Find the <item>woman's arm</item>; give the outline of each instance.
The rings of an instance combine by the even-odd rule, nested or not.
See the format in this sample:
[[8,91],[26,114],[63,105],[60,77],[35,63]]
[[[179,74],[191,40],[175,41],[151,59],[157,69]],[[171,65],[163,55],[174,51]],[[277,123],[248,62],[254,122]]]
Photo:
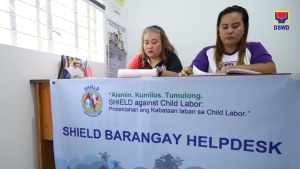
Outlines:
[[135,56],[131,62],[129,64],[127,68],[128,69],[139,69],[140,67],[141,62],[141,58],[139,54],[138,56]]
[[250,70],[263,73],[266,74],[276,74],[277,71],[276,68],[275,64],[271,62],[267,62],[265,63],[259,63],[247,65],[236,65],[229,67],[224,68],[218,72],[220,73],[224,73],[231,69],[239,68],[244,69]]
[[170,55],[166,61],[164,67],[165,65],[166,69],[164,69],[162,75],[160,76],[178,76],[178,74],[182,69],[183,68],[180,60],[176,54],[174,53]]
[[178,73],[176,72],[165,70],[163,70],[163,72],[161,76],[167,77],[168,76],[178,76]]
[[239,68],[251,70],[259,72],[266,74],[276,74],[276,66],[272,59],[271,55],[269,54],[263,45],[259,42],[250,42],[247,47],[250,51],[251,55],[250,65],[236,65],[233,67],[228,68],[230,69],[235,68]]
[[178,72],[178,76],[188,76],[193,74],[193,69],[190,67],[188,66],[183,69],[182,70],[179,74]]

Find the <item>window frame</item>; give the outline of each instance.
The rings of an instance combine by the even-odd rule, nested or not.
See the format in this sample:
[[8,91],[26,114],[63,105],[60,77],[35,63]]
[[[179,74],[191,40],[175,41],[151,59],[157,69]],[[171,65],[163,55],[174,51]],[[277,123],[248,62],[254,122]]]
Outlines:
[[[0,9],[0,13],[4,13],[9,14],[10,28],[7,28],[0,26],[0,31],[5,32],[10,31],[10,39],[3,43],[9,45],[32,49],[34,50],[63,55],[68,55],[97,62],[104,63],[105,59],[105,40],[104,36],[105,30],[105,6],[98,1],[92,0],[69,0],[74,6],[70,8],[56,0],[43,0],[41,3],[46,4],[45,9],[40,6],[40,0],[35,0],[35,6],[24,0],[7,0],[5,3],[9,6],[6,8]],[[67,20],[63,16],[59,16],[53,12],[54,3],[60,4],[66,8],[69,8],[73,14],[73,21]],[[35,19],[29,18],[19,15],[15,5],[25,5],[36,10],[35,13]],[[53,17],[59,18],[74,25],[74,33],[70,33],[69,31],[63,30],[56,27],[53,21]],[[27,32],[22,31],[22,26],[19,26],[18,18],[30,23],[34,23],[36,26],[36,32],[32,34]],[[22,35],[36,40],[36,45],[32,44],[32,48],[20,45],[20,39],[18,42],[18,37]],[[67,44],[54,38],[55,34],[68,34],[74,37],[74,42]],[[74,51],[69,53],[64,53],[62,49],[58,50],[54,50],[54,47],[58,44],[74,48]],[[80,13],[78,9],[78,5],[76,5],[82,3],[87,5],[85,6],[79,6],[85,10],[85,15]],[[47,15],[47,24],[41,22],[42,12]],[[82,17],[86,24],[84,25],[78,23],[78,17]],[[47,37],[42,35],[42,28],[47,27]],[[80,42],[79,42],[81,38],[84,43],[84,47],[83,48]],[[84,34],[88,35],[82,36],[81,30],[85,30]],[[79,53],[85,53],[85,56],[80,55]],[[47,47],[44,46],[47,41]],[[100,22],[100,29],[98,22]],[[9,8],[7,12],[7,8]]]

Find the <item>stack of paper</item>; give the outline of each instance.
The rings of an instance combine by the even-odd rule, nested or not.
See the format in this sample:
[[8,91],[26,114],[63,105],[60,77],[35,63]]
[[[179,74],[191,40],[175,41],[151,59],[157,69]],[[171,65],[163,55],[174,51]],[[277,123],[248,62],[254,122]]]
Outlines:
[[155,69],[119,69],[118,72],[118,76],[119,78],[134,77],[152,77],[156,76],[157,70]]

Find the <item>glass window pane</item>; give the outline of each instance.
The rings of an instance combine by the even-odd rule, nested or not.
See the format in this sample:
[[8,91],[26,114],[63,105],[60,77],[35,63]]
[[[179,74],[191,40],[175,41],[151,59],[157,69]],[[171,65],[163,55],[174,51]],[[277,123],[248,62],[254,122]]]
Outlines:
[[81,15],[77,15],[78,17],[78,25],[80,25],[86,27],[87,27],[88,19],[87,17]]
[[33,20],[36,20],[36,8],[28,5],[19,1],[15,1],[15,11],[17,15]]
[[96,38],[95,40],[96,36],[95,32],[91,31],[90,32],[90,38],[88,38],[92,41],[96,41]]
[[76,56],[76,48],[71,46],[61,44],[57,43],[54,42],[53,45],[53,53],[61,55],[63,55]]
[[78,38],[78,44],[79,48],[81,48],[87,50],[88,50],[88,40],[82,38]]
[[43,39],[48,39],[48,27],[40,24],[40,37],[45,38]]
[[18,33],[17,36],[18,43],[17,41],[19,47],[21,47],[29,49],[38,50],[38,41],[36,37],[31,36],[20,33]]
[[[53,14],[61,17],[72,22],[74,22],[74,13],[73,10],[72,12],[73,6],[71,10],[70,7],[72,6],[64,6],[54,1],[51,2],[53,2],[51,8]],[[62,2],[64,1],[59,1]]]
[[52,23],[54,28],[60,29],[70,33],[75,34],[75,28],[74,23],[70,22],[67,21],[62,19],[55,16],[53,16],[52,19]]
[[47,12],[43,11],[44,10],[39,10],[40,17],[39,18],[39,22],[44,24],[47,25],[48,23],[47,22],[47,18],[48,16]]
[[90,13],[89,18],[93,20],[95,20],[95,8],[94,10],[91,6],[89,11]]
[[0,0],[0,10],[3,10],[9,12],[9,7],[8,3],[10,3],[6,0],[7,1]]
[[95,52],[96,50],[96,44],[95,43],[90,41],[90,51]]
[[103,12],[101,12],[97,10],[96,13],[96,15],[97,19],[102,18],[103,18],[104,15]]
[[9,30],[1,29],[0,27],[0,38],[1,36],[0,41],[1,44],[6,44],[10,45],[11,43],[10,34],[11,34]]
[[40,40],[41,46],[41,51],[44,52],[49,52],[48,49],[48,40],[42,40],[44,39]]
[[90,23],[89,27],[90,25],[90,30],[96,31],[95,30],[96,26],[95,21],[91,20],[89,20],[89,25]]
[[77,12],[82,15],[85,16],[87,16],[87,12],[88,6],[86,3],[83,3],[79,1],[77,3]]
[[105,61],[105,52],[104,32],[103,33],[104,25],[104,20],[103,13],[97,10],[96,15],[96,28],[97,32],[95,32],[95,38],[97,42],[96,45],[96,56],[91,60],[98,62],[104,63]]
[[[67,7],[71,9],[69,10],[73,10],[74,8],[74,2],[73,4],[74,0],[55,0],[57,1],[62,5]],[[54,1],[53,1],[51,2],[58,3]]]
[[[16,36],[18,46],[35,50],[40,50],[44,52],[49,52],[49,27],[51,28],[51,32],[53,39],[53,49],[50,49],[52,53],[60,54],[65,54],[77,57],[88,58],[93,61],[103,62],[105,59],[104,51],[103,27],[104,27],[103,20],[103,12],[96,9],[82,0],[14,0],[15,6],[15,10],[17,15],[16,20],[16,26],[17,32]],[[10,20],[10,11],[9,2],[13,0],[0,0],[0,16],[1,20],[0,25],[0,43],[7,44],[11,44],[11,31],[7,29],[11,29]],[[47,3],[51,4],[52,20],[52,25],[48,25]],[[75,12],[77,12],[77,25],[78,34],[75,34]],[[38,10],[35,8],[37,2],[39,3]],[[76,5],[76,11],[74,11],[74,3],[78,3]],[[78,43],[78,49],[76,49],[75,43]],[[78,42],[76,42],[76,36],[78,36]],[[37,13],[39,19],[37,22]]]
[[88,39],[88,29],[82,27],[78,27],[78,33],[79,37],[82,37]]
[[53,41],[58,42],[72,46],[75,46],[75,36],[71,34],[57,30],[54,29],[53,32]]
[[40,8],[46,11],[47,11],[47,0],[39,0],[40,6]]
[[21,0],[31,5],[36,6],[36,0]]
[[0,27],[1,27],[5,28],[10,29],[10,15],[7,13],[0,11],[0,19],[1,17]]
[[[35,36],[37,36],[37,23],[32,21],[28,20],[18,17],[16,17],[16,28],[17,32],[20,32],[28,34]],[[24,26],[25,25],[27,26]]]

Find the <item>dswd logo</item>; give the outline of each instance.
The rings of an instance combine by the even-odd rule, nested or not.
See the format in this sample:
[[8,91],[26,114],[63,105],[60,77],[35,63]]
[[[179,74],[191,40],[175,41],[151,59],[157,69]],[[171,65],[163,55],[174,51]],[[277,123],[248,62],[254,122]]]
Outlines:
[[289,30],[290,28],[289,23],[290,25],[290,13],[291,12],[287,11],[281,10],[283,11],[274,11],[274,30]]
[[90,116],[95,117],[102,113],[101,109],[103,104],[103,102],[101,96],[98,92],[99,91],[99,87],[92,85],[91,85],[84,88],[85,92],[83,95],[82,100],[82,105],[84,109],[84,113]]

